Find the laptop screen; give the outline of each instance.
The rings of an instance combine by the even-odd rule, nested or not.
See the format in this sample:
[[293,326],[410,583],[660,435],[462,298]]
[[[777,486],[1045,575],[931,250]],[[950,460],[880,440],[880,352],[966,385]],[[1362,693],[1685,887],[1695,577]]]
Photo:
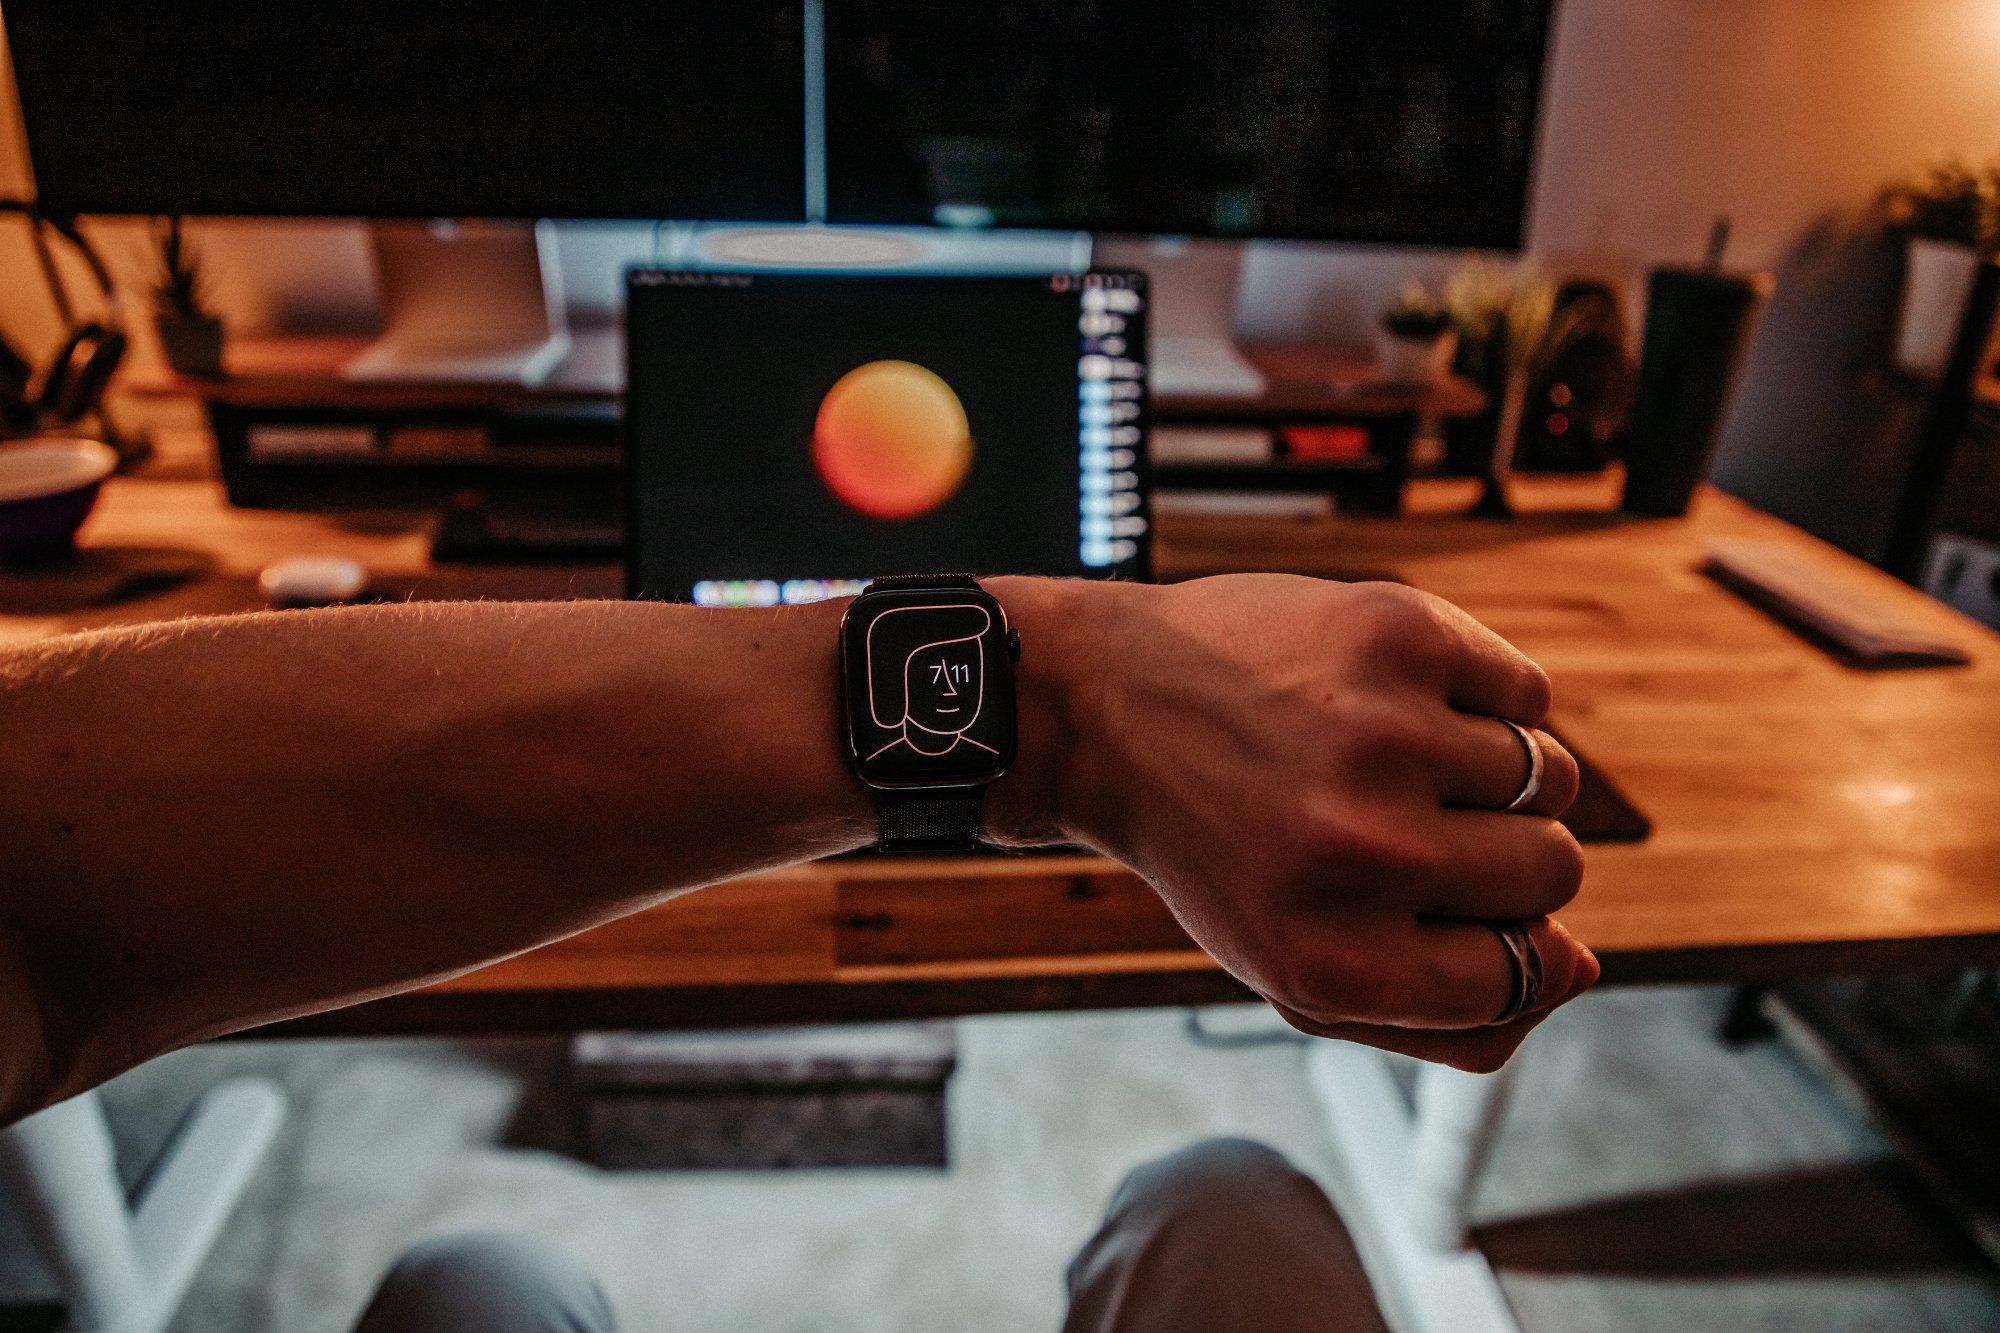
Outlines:
[[853,593],[874,576],[950,572],[1144,578],[1148,567],[1146,316],[1143,274],[1105,273],[1013,276],[756,275],[636,269],[628,277],[628,593],[716,606],[779,605]]

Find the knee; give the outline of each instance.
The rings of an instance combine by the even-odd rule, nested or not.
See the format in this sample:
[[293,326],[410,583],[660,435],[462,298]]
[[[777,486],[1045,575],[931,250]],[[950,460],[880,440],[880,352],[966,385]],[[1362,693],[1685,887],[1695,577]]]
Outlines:
[[1267,1145],[1243,1138],[1213,1138],[1193,1144],[1135,1168],[1117,1190],[1113,1208],[1171,1215],[1197,1215],[1210,1219],[1266,1214],[1275,1204],[1300,1197],[1301,1193],[1322,1197],[1317,1185],[1280,1153]]
[[397,1261],[382,1282],[384,1292],[405,1295],[488,1289],[495,1283],[507,1285],[535,1280],[545,1269],[567,1267],[566,1261],[525,1238],[497,1233],[465,1233],[434,1238],[414,1244]]
[[366,1333],[453,1328],[601,1327],[609,1316],[595,1282],[575,1264],[532,1240],[500,1234],[474,1233],[432,1239],[413,1246],[399,1259],[382,1281],[360,1327]]

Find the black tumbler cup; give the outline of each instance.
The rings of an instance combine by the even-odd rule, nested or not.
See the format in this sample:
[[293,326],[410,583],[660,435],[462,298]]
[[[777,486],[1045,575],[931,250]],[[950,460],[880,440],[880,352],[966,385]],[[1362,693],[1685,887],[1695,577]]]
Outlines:
[[1639,379],[1624,448],[1626,472],[1623,508],[1632,513],[1660,516],[1684,515],[1714,453],[1721,421],[1757,316],[1771,288],[1768,278],[1709,269],[1661,268],[1651,273],[1647,317]]

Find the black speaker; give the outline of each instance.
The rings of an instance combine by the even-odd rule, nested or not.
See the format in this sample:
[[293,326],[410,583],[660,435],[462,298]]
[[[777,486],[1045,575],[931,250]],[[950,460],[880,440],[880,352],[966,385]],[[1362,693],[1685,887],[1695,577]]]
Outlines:
[[1561,284],[1556,296],[1555,322],[1561,333],[1542,370],[1528,383],[1514,467],[1519,472],[1580,472],[1600,470],[1610,461],[1629,418],[1637,374],[1629,350],[1625,317],[1616,290],[1604,282],[1573,278]]
[[1627,512],[1661,516],[1683,515],[1712,458],[1721,422],[1757,317],[1771,289],[1768,278],[1709,269],[1661,268],[1652,272],[1638,386],[1623,450],[1627,469],[1623,506]]
[[49,218],[25,201],[0,198],[0,212],[25,217],[35,251],[59,314],[70,326],[60,347],[38,376],[29,360],[0,340],[0,432],[19,434],[64,427],[96,412],[105,438],[126,453],[101,409],[103,395],[127,348],[127,337],[110,322],[76,322],[45,240],[51,232],[72,246],[94,278],[108,312],[116,307],[109,271],[73,219]]

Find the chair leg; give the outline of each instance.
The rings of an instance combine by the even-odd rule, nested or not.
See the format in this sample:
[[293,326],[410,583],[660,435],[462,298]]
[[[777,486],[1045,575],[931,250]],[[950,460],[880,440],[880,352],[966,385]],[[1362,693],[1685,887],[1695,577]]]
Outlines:
[[1441,1065],[1426,1065],[1419,1071],[1413,1112],[1412,1229],[1440,1251],[1470,1247],[1470,1204],[1496,1146],[1520,1060],[1519,1056],[1499,1071],[1488,1075],[1473,1075]]
[[1757,984],[1744,984],[1735,989],[1726,1012],[1717,1030],[1718,1037],[1727,1046],[1740,1047],[1766,1041],[1775,1035],[1775,1030],[1761,1010],[1769,987]]
[[1468,1234],[1466,1208],[1494,1147],[1520,1056],[1499,1074],[1478,1076],[1439,1066],[1420,1070],[1414,1108],[1404,1096],[1384,1055],[1364,1047],[1330,1041],[1314,1043],[1307,1051],[1307,1081],[1323,1109],[1334,1169],[1325,1183],[1352,1234],[1388,1322],[1400,1333],[1520,1333],[1496,1277]]
[[234,1077],[205,1092],[136,1199],[128,1202],[118,1175],[109,1128],[99,1096],[90,1092],[44,1110],[0,1132],[0,1188],[9,1198],[64,1306],[72,1333],[158,1333],[169,1321],[283,1120],[284,1098],[269,1080]]
[[118,1176],[109,1128],[98,1096],[93,1091],[31,1115],[0,1134],[0,1176],[40,1261],[58,1289],[71,1329],[118,1329],[144,1311],[147,1286],[135,1243],[127,1201]]

